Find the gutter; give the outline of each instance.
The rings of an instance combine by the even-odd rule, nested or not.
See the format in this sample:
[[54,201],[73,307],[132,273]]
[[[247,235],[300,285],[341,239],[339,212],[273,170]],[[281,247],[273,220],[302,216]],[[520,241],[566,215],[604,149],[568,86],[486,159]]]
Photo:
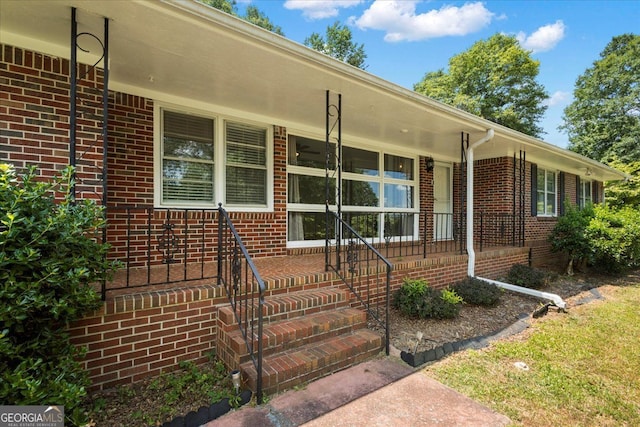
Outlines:
[[484,137],[470,145],[467,150],[467,209],[466,216],[467,220],[466,241],[468,257],[468,276],[494,285],[504,289],[552,301],[558,308],[564,310],[566,307],[566,303],[559,295],[540,291],[533,289],[475,276],[475,260],[473,220],[474,214],[474,190],[473,186],[474,168],[474,149],[491,140],[494,136],[494,130],[490,127]]

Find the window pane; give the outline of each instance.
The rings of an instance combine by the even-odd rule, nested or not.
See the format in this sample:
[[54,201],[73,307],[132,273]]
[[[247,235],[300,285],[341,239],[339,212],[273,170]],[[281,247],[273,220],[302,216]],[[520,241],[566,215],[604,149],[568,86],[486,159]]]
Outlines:
[[165,137],[168,136],[180,139],[191,139],[201,141],[212,141],[214,132],[214,124],[212,119],[184,114],[168,111],[164,111],[163,129]]
[[214,154],[213,145],[211,141],[207,142],[200,142],[192,140],[185,140],[165,135],[164,140],[164,155],[168,157],[183,158],[193,158],[207,160],[213,160]]
[[353,206],[373,206],[377,207],[380,206],[380,202],[379,195],[380,187],[379,183],[362,181],[343,180],[343,196],[342,194],[343,204]]
[[[326,224],[326,216],[325,212],[288,212],[288,240],[291,241],[316,240],[325,240]],[[334,230],[335,223],[331,221],[329,229],[329,235],[331,236],[335,235]]]
[[413,235],[414,223],[414,214],[404,213],[389,213],[385,214],[384,233],[384,237],[411,236]]
[[236,205],[242,204],[253,205],[266,205],[266,171],[262,169],[257,169],[234,167],[227,166],[226,186],[226,200],[227,204]]
[[543,215],[546,213],[545,208],[545,193],[538,190],[537,195],[537,209],[538,215]]
[[342,161],[343,165],[343,171],[372,176],[379,176],[379,170],[378,153],[354,148],[348,147],[343,147],[343,157]]
[[214,143],[213,139],[214,129],[214,121],[210,119],[167,111],[163,111],[162,176],[162,200],[186,202],[193,201],[214,203]]
[[[298,136],[289,135],[288,152],[288,164],[320,169],[325,169],[325,156],[326,146],[324,141],[315,140]],[[329,155],[330,169],[335,169],[336,157],[336,145],[331,143],[329,147],[330,151]]]
[[547,202],[546,206],[547,208],[545,212],[546,214],[551,215],[555,213],[555,205],[556,201],[555,198],[555,194],[547,194]]
[[265,128],[231,122],[225,122],[226,162],[226,203],[232,205],[266,205],[267,201],[266,156],[266,148],[267,132]]
[[545,188],[545,170],[541,169],[538,169],[537,174],[537,187],[538,191],[540,191],[544,192]]
[[[288,203],[316,204],[324,205],[326,200],[325,177],[310,176],[304,175],[288,174]],[[336,204],[336,190],[335,179],[330,179],[329,196],[329,204]]]
[[385,195],[384,206],[387,208],[413,208],[413,186],[406,185],[386,184],[384,186],[384,197]]
[[343,217],[346,223],[350,225],[361,237],[368,238],[374,238],[379,236],[379,226],[378,228],[380,214],[376,213],[348,212],[343,212]]
[[384,157],[385,161],[385,169],[384,176],[390,178],[410,180],[413,180],[413,159],[398,156],[388,155],[386,153]]
[[547,171],[546,173],[547,187],[546,186],[547,192],[551,192],[555,193],[555,173]]

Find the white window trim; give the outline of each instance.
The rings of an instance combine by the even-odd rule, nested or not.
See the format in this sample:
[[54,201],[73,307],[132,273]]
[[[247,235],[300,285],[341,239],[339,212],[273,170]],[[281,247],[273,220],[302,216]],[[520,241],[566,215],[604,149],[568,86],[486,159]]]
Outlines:
[[[419,155],[412,153],[405,153],[395,150],[386,150],[382,148],[374,148],[370,145],[353,144],[346,144],[347,147],[378,153],[378,175],[374,176],[342,171],[342,180],[369,181],[380,183],[380,199],[384,201],[384,184],[396,184],[409,185],[414,188],[414,206],[410,208],[397,208],[362,206],[342,205],[342,212],[362,212],[381,213],[385,212],[408,213],[414,214],[414,234],[413,238],[418,239],[419,229],[420,197],[420,186]],[[413,159],[413,180],[404,180],[396,178],[384,177],[384,154]],[[286,205],[287,219],[287,230],[289,226],[289,212],[325,212],[325,205],[292,204],[287,201]],[[289,165],[287,159],[287,190],[289,174],[301,174],[325,178],[325,170],[294,165]],[[291,241],[287,240],[287,248],[300,248],[315,247],[326,242],[324,240],[309,240]],[[289,135],[301,136],[322,141],[323,137],[306,132],[290,130],[287,137],[287,149],[286,158],[289,159],[289,146],[288,139]],[[328,207],[334,211],[338,208],[335,200]],[[390,242],[395,242],[401,238],[393,237]],[[333,178],[338,179],[337,170]],[[380,227],[384,226],[381,222]]]
[[[593,203],[593,186],[594,181],[582,178],[580,178],[579,201],[579,207],[585,207],[587,203]],[[589,193],[586,195],[585,191],[585,185],[589,183]]]
[[[555,201],[554,206],[554,213],[540,213],[538,210],[537,217],[546,217],[550,218],[557,217],[558,211],[558,204],[559,190],[558,186],[559,172],[558,170],[546,168],[543,166],[538,166],[537,170],[538,172],[545,171],[545,186],[544,190],[545,196],[545,202],[547,194],[546,181],[546,173],[554,173]],[[537,192],[541,191],[538,187]],[[545,203],[545,212],[546,210],[546,201]]]
[[[153,163],[154,173],[154,206],[161,208],[191,208],[214,209],[218,207],[218,203],[222,203],[223,208],[231,212],[274,212],[274,180],[273,176],[274,168],[273,160],[274,156],[273,126],[266,124],[221,114],[191,108],[173,104],[155,102],[154,109],[154,141],[153,153],[154,159]],[[215,203],[188,202],[184,203],[163,203],[162,198],[162,128],[163,118],[162,111],[167,110],[183,114],[191,114],[201,117],[208,118],[214,121],[214,185]],[[225,139],[225,122],[235,122],[264,128],[267,132],[266,163],[266,206],[236,205],[227,206],[225,202],[226,198],[226,145],[222,143]]]

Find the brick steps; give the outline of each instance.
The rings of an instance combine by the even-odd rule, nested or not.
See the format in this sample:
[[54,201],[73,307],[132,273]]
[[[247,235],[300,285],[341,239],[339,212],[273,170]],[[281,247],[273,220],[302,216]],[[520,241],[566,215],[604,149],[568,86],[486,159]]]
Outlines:
[[[263,392],[275,393],[321,377],[361,362],[379,353],[383,345],[381,336],[366,329],[367,317],[365,311],[349,307],[349,295],[347,291],[327,287],[270,296],[265,301],[263,312],[264,320],[262,337],[263,353]],[[218,354],[230,368],[242,370],[244,382],[255,392],[257,384],[256,370],[249,356],[244,339],[235,321],[235,316],[231,307],[221,307],[218,316]],[[258,337],[254,336],[253,347],[257,349]]]
[[[284,352],[264,357],[263,362],[263,391],[268,394],[273,394],[322,377],[360,363],[373,357],[379,353],[383,345],[381,336],[367,329],[360,329],[355,331],[326,339]],[[241,365],[240,369],[248,387],[254,391],[257,386],[257,374],[253,363],[249,361]]]

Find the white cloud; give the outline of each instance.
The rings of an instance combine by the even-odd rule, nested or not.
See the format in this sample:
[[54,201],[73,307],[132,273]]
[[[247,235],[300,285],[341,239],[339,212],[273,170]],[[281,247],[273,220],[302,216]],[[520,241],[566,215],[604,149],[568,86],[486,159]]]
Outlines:
[[528,36],[522,31],[515,36],[523,47],[534,52],[542,52],[547,51],[556,46],[558,42],[564,38],[565,25],[561,19],[552,24],[546,25],[541,27],[530,35]]
[[328,18],[338,16],[340,8],[348,8],[356,6],[362,3],[365,0],[287,0],[284,4],[284,8],[292,10],[302,10],[304,17],[313,20]]
[[571,95],[569,92],[561,91],[556,91],[548,98],[542,103],[547,106],[552,107],[565,104],[569,100]]
[[410,41],[415,41],[446,36],[460,36],[475,32],[488,25],[495,15],[485,8],[483,3],[479,2],[466,4],[460,7],[446,6],[423,13],[416,13],[416,4],[420,2],[416,0],[399,0],[395,1],[377,0],[358,18],[352,18],[352,22],[361,29],[371,29],[387,31],[384,40],[389,42]]

